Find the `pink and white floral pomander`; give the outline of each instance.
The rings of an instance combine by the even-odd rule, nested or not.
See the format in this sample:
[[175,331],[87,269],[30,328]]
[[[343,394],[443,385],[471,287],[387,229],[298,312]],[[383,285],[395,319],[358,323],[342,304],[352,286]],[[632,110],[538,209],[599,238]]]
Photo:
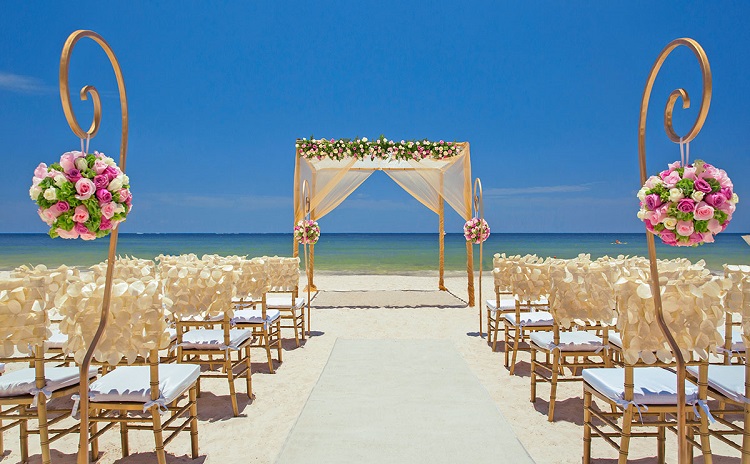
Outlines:
[[645,223],[648,230],[661,238],[664,243],[673,246],[695,246],[705,243],[713,243],[715,235],[725,230],[731,220],[739,200],[732,183],[726,172],[698,159],[694,164],[683,167],[680,162],[671,163],[668,169],[648,179],[637,195],[640,201],[640,210],[637,217]]
[[294,236],[298,243],[305,244],[309,244],[313,245],[320,239],[320,227],[316,221],[308,220],[303,219],[303,220],[298,221],[294,228]]
[[29,194],[32,200],[39,206],[38,213],[40,217],[50,228],[48,233],[53,238],[60,237],[68,239],[80,238],[84,240],[91,240],[108,235],[119,223],[124,221],[132,208],[132,200],[128,176],[123,173],[112,158],[98,152],[87,155],[79,150],[62,154],[59,163],[54,163],[48,167],[45,163],[40,163],[35,170]]
[[490,235],[490,228],[486,220],[475,217],[465,223],[464,228],[464,235],[466,240],[474,244],[485,242]]

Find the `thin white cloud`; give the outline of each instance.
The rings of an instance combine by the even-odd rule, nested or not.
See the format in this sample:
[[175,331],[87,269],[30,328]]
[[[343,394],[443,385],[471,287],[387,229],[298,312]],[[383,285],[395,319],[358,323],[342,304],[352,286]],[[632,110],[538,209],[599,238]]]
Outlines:
[[13,92],[35,94],[48,93],[54,90],[39,79],[33,77],[10,73],[0,71],[0,89]]
[[525,195],[540,195],[566,193],[571,193],[582,192],[591,190],[592,183],[585,183],[587,184],[569,185],[537,186],[509,188],[492,188],[484,190],[484,195],[490,197],[501,197]]

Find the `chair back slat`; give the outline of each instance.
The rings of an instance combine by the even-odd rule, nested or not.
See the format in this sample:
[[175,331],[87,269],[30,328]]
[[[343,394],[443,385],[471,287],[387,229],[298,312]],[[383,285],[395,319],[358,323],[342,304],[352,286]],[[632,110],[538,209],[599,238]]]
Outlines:
[[276,257],[264,257],[263,259],[267,264],[266,271],[267,271],[269,290],[271,292],[296,292],[298,288],[300,275],[300,261],[299,257],[294,258],[274,256]]

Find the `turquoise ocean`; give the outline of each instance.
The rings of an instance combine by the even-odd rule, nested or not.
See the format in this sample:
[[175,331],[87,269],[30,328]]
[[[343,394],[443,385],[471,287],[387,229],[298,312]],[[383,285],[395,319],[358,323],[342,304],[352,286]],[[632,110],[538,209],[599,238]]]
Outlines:
[[[412,273],[438,269],[438,234],[346,234],[324,233],[315,248],[315,268],[319,271],[347,273],[368,273],[387,274]],[[292,256],[292,234],[135,234],[121,233],[118,242],[118,254],[150,259],[160,254],[181,254],[185,253],[258,256],[269,255]],[[605,255],[647,255],[645,233],[629,234],[513,234],[493,233],[483,247],[483,269],[490,269],[493,253],[536,254],[543,257],[571,258],[581,253],[590,253],[593,259]],[[104,239],[91,242],[76,240],[50,239],[46,234],[0,234],[0,270],[7,270],[23,264],[88,266],[106,259],[109,240]],[[723,263],[738,264],[750,264],[750,248],[738,234],[724,233],[717,236],[715,243],[692,248],[676,248],[657,243],[657,255],[661,258],[685,257],[693,261],[704,259],[711,270],[721,271]],[[445,267],[447,271],[463,271],[466,265],[466,243],[462,234],[446,234],[445,239]],[[479,246],[475,245],[475,268],[478,269]]]

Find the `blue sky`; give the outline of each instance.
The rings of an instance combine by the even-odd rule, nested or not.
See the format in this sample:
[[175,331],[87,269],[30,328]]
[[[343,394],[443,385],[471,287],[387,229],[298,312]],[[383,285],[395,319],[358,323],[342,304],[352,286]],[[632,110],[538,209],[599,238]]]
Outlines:
[[[128,93],[130,132],[127,168],[134,195],[134,209],[122,232],[291,232],[295,138],[311,136],[331,138],[384,135],[394,139],[445,139],[471,142],[472,175],[481,177],[485,188],[485,211],[493,232],[637,232],[644,229],[636,217],[638,188],[637,129],[640,101],[647,75],[660,50],[673,39],[687,36],[698,40],[707,52],[713,73],[713,100],[705,127],[691,147],[692,159],[701,158],[728,171],[741,198],[729,232],[750,232],[750,188],[744,180],[750,178],[750,61],[749,2],[528,2],[382,2],[89,2],[4,2],[0,23],[0,151],[6,164],[0,172],[0,232],[46,232],[27,193],[34,167],[81,145],[66,124],[57,90],[60,52],[67,36],[76,29],[94,29],[110,43],[122,66]],[[433,232],[438,219],[382,173],[375,173],[356,193],[320,222],[324,232]],[[679,157],[679,149],[665,137],[661,116],[668,94],[684,86],[695,100],[692,109],[675,111],[675,129],[685,133],[695,120],[701,88],[700,72],[692,53],[683,48],[670,56],[656,82],[649,114],[647,149],[649,172],[657,173]],[[116,83],[104,53],[90,40],[77,44],[71,63],[71,89],[93,84],[104,94],[102,128],[90,147],[117,157],[120,127]],[[89,102],[74,102],[81,125],[87,127],[93,112]],[[461,232],[462,220],[454,213],[445,219],[448,232]]]

